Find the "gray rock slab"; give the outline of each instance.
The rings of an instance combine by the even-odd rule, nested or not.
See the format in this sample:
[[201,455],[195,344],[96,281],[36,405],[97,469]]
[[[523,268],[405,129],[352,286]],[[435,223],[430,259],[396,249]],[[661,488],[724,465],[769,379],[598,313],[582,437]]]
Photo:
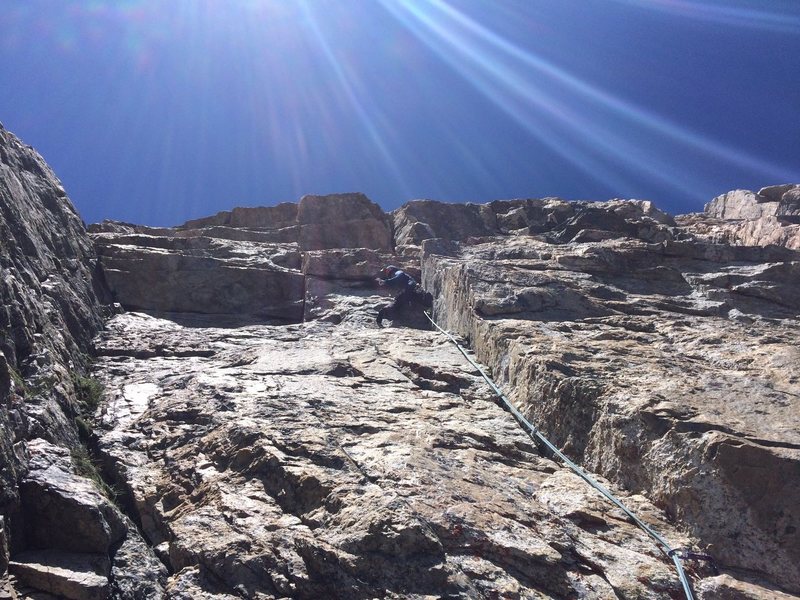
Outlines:
[[69,553],[47,551],[45,552],[26,552],[14,556],[9,566],[10,572],[23,584],[44,592],[70,600],[108,600],[110,592],[109,579],[109,563],[107,557],[100,555]]

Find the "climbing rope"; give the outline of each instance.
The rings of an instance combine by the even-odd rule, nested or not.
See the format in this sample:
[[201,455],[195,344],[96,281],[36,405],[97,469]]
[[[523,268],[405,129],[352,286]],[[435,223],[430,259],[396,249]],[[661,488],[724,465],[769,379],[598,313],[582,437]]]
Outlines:
[[635,525],[656,541],[662,551],[674,563],[687,600],[695,600],[690,585],[683,567],[683,559],[692,558],[693,553],[683,549],[674,548],[659,534],[639,518],[606,488],[570,459],[553,444],[532,424],[527,420],[511,402],[477,362],[472,359],[458,342],[453,335],[440,327],[433,319],[429,313],[425,311],[426,316],[436,329],[447,337],[472,366],[476,369],[502,402],[504,406],[529,432],[581,478],[627,515]]

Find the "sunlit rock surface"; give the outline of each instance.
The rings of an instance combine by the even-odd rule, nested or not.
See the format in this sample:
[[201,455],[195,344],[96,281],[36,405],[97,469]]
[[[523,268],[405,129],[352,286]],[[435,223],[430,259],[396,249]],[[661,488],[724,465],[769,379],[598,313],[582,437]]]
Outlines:
[[711,242],[739,245],[755,245],[766,246],[772,244],[800,250],[800,184],[788,184],[763,188],[756,193],[744,190],[736,190],[719,196],[706,205],[704,213],[685,215],[679,219],[680,224],[688,231]]
[[[698,558],[683,561],[697,598],[788,598],[800,595],[798,386],[798,185],[721,195],[701,214],[673,218],[646,201],[568,202],[554,197],[459,205],[417,200],[387,215],[363,194],[303,197],[298,204],[238,208],[172,228],[108,222],[91,227],[95,252],[60,185],[37,154],[0,130],[3,326],[0,389],[0,598],[461,598],[680,598],[684,596],[672,561],[620,511],[530,439],[456,348],[417,311],[378,329],[374,309],[392,299],[373,279],[384,264],[398,264],[435,294],[434,318],[460,337],[526,415],[566,453],[582,464],[672,546],[710,555],[717,565]],[[105,384],[105,396],[93,416],[81,415],[76,383],[84,376],[90,353],[95,355],[93,374]],[[77,469],[80,436],[102,468],[95,473],[120,493],[114,506]],[[112,318],[92,345],[113,300],[127,310]]]
[[[396,254],[381,248],[305,250],[293,242],[279,246],[297,259],[288,269],[304,279],[303,325],[267,326],[213,315],[131,314],[116,316],[98,344],[101,374],[110,391],[98,431],[102,453],[130,500],[143,531],[173,572],[166,589],[177,597],[224,597],[233,594],[309,597],[350,593],[354,597],[392,596],[647,597],[681,596],[676,573],[654,544],[613,518],[597,493],[541,454],[446,339],[423,327],[377,328],[371,319],[383,298],[371,280],[383,264],[398,263],[421,279],[435,297],[434,318],[465,339],[526,414],[567,453],[620,488],[620,493],[675,545],[711,554],[723,574],[701,560],[685,562],[700,598],[769,598],[798,592],[798,354],[795,342],[800,301],[798,253],[787,248],[718,245],[642,200],[577,203],[546,199],[501,201],[483,205],[448,205],[416,200],[392,214]],[[449,524],[453,513],[469,525],[470,541],[459,540]],[[197,229],[195,239],[231,222],[233,211]],[[620,566],[645,554],[650,579]],[[598,539],[624,549],[627,560],[597,549]],[[125,246],[131,232],[99,235]],[[545,513],[571,525],[566,532],[547,520]],[[273,241],[248,242],[267,249]],[[246,508],[231,498],[246,496]],[[255,528],[254,521],[280,524]]]
[[[568,470],[540,456],[531,440],[495,402],[486,384],[448,341],[435,332],[354,324],[347,327],[317,322],[284,327],[248,326],[236,330],[180,325],[138,313],[115,316],[99,343],[99,372],[106,383],[109,401],[97,430],[102,454],[130,496],[146,536],[159,548],[174,573],[167,587],[183,589],[184,597],[224,597],[237,592],[247,597],[492,597],[614,597],[660,598],[680,593],[677,577],[655,544]],[[689,543],[647,499],[622,492],[631,506],[678,545]]]
[[719,563],[733,569],[757,571],[797,593],[800,558],[797,527],[800,508],[800,351],[796,343],[800,308],[800,253],[778,248],[705,246],[697,243],[673,242],[650,244],[632,240],[555,246],[526,237],[451,247],[446,255],[433,242],[423,261],[424,282],[436,297],[436,313],[444,325],[469,339],[479,356],[507,386],[518,406],[563,449],[594,471],[652,499],[698,538]]

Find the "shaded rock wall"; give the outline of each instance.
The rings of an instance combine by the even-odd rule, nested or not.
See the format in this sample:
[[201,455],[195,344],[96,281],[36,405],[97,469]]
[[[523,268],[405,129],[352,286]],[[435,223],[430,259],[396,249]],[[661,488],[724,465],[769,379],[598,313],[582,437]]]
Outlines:
[[[389,219],[378,206],[360,193],[328,196],[305,196],[296,204],[282,204],[277,207],[238,209],[209,218],[190,221],[180,228],[152,228],[109,222],[91,227],[107,282],[114,299],[130,309],[209,314],[233,314],[298,322],[315,307],[306,307],[307,296],[318,297],[326,286],[320,281],[329,277],[370,282],[380,268],[380,253],[392,252],[393,241]],[[373,257],[369,262],[369,274],[362,267],[357,278],[340,267],[324,276],[320,272],[310,273],[311,279],[304,277],[302,257],[312,252],[326,249],[364,257],[364,250]]]
[[58,444],[74,444],[78,440],[71,420],[77,411],[71,373],[84,369],[91,340],[102,327],[102,312],[99,301],[104,291],[98,277],[95,252],[78,216],[68,199],[61,184],[40,156],[0,126],[0,296],[2,303],[0,310],[0,466],[0,512],[8,519],[18,503],[18,480],[24,474],[26,460],[25,439],[42,437]]
[[89,479],[78,474],[77,457],[82,455],[77,420],[82,410],[77,384],[89,369],[94,339],[109,313],[104,303],[109,300],[92,243],[58,179],[35,151],[0,126],[0,378],[0,593],[15,597],[8,587],[7,569],[14,573],[20,590],[33,582],[35,590],[44,590],[63,598],[107,597],[111,586],[110,576],[113,555],[122,540],[136,538],[135,531]]

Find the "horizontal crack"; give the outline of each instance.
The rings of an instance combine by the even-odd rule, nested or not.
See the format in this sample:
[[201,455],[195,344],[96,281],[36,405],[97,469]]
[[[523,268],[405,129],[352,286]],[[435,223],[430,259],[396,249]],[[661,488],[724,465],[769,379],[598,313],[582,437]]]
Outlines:
[[155,350],[145,349],[107,348],[97,348],[96,355],[100,357],[127,357],[141,359],[146,359],[160,357],[199,357],[208,358],[215,355],[217,351],[208,349],[204,350],[200,349],[182,350],[154,349]]

